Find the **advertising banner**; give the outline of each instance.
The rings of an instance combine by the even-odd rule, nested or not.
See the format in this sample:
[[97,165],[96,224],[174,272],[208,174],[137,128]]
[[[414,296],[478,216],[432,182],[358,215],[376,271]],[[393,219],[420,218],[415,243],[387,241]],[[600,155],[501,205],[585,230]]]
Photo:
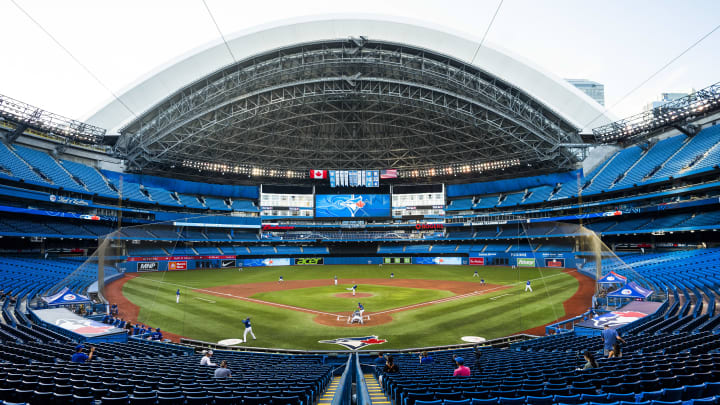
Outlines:
[[174,271],[175,270],[187,270],[187,262],[185,261],[172,261],[168,262],[168,270]]
[[517,266],[520,267],[535,267],[535,259],[533,258],[517,258]]
[[137,271],[140,272],[145,272],[158,271],[159,267],[159,263],[157,262],[138,262],[137,265]]
[[295,263],[293,264],[298,265],[320,265],[324,264],[324,260],[321,256],[317,258],[296,258],[294,259]]
[[410,257],[384,257],[383,259],[383,263],[386,264],[411,264],[412,262]]
[[287,266],[291,265],[291,258],[267,258],[265,259],[243,259],[242,264],[243,262],[243,267],[252,267],[275,266]]
[[427,264],[448,265],[462,265],[462,257],[415,257],[412,261],[416,264]]
[[472,265],[485,265],[485,258],[483,257],[472,257],[470,258],[469,259],[469,264]]
[[221,263],[221,268],[231,268],[236,267],[236,260],[234,259],[222,259],[220,265]]
[[371,217],[390,217],[390,196],[385,194],[341,194],[339,195],[316,195],[315,206],[315,216],[319,218],[329,218],[327,217],[340,218]]
[[129,262],[137,262],[158,261],[181,260],[213,260],[230,259],[234,259],[237,257],[234,255],[203,255],[199,256],[168,256],[146,257],[128,257],[127,260]]
[[563,258],[545,258],[545,267],[550,267],[561,268],[565,267],[565,259]]

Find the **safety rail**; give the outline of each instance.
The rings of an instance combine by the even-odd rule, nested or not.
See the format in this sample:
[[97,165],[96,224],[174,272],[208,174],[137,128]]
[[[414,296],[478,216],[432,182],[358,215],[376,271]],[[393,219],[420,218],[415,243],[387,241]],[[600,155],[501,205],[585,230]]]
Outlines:
[[356,393],[356,403],[359,405],[371,405],[372,403],[366,381],[364,375],[362,367],[359,360],[359,356],[357,353],[353,356],[355,359],[355,371]]
[[341,377],[339,382],[338,387],[332,400],[331,405],[350,405],[352,402],[352,388],[353,374],[351,371],[352,361],[355,356],[351,354],[348,358],[344,371]]
[[545,331],[545,335],[559,334],[571,332],[573,331],[576,324],[591,319],[599,313],[595,310],[592,309],[584,313],[575,317],[565,320],[546,326]]

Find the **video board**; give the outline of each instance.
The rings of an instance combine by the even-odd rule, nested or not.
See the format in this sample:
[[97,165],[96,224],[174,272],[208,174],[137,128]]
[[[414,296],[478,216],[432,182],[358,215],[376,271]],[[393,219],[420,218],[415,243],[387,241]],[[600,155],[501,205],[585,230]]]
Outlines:
[[390,196],[385,194],[337,194],[333,195],[325,194],[319,194],[315,196],[315,218],[349,218],[372,217],[390,217]]

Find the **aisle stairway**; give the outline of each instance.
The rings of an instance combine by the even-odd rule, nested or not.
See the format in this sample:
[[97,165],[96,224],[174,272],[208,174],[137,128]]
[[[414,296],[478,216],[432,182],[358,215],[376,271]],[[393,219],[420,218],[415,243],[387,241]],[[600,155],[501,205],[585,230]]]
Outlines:
[[364,376],[367,386],[369,395],[371,400],[371,404],[389,404],[391,403],[383,393],[382,389],[374,375],[371,373],[365,373]]
[[329,384],[327,389],[322,395],[318,401],[318,405],[326,405],[331,404],[334,397],[340,381],[341,376],[334,376],[332,382]]

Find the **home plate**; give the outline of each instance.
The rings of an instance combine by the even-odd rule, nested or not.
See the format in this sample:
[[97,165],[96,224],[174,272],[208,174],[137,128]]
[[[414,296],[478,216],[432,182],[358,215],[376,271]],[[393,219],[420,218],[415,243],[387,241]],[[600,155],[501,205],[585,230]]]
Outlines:
[[464,336],[460,339],[466,342],[477,343],[482,343],[486,341],[486,338],[481,337],[477,336]]
[[218,342],[218,345],[227,346],[232,346],[241,344],[244,341],[241,339],[226,339]]

